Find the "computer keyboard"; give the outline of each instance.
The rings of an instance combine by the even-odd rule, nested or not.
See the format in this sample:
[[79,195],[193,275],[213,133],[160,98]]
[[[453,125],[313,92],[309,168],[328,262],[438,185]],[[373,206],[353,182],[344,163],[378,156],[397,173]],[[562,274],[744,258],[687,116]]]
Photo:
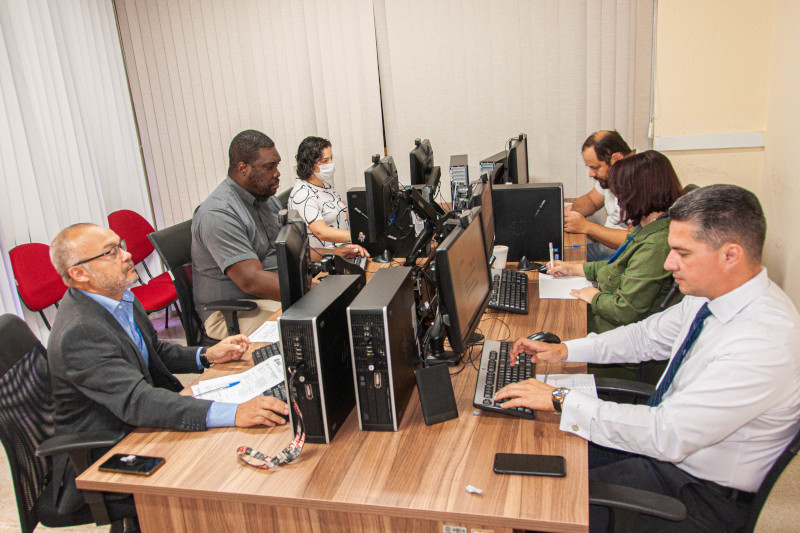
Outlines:
[[368,257],[357,256],[352,258],[349,258],[346,260],[358,266],[364,270],[366,271]]
[[523,272],[504,270],[492,269],[492,292],[488,307],[494,309],[520,314],[528,314],[527,303],[528,276]]
[[534,369],[535,365],[531,361],[530,355],[523,353],[518,357],[516,365],[511,367],[509,363],[509,352],[513,343],[490,340],[485,340],[483,346],[473,404],[476,408],[531,419],[535,418],[533,410],[522,407],[504,409],[499,405],[503,402],[495,402],[493,398],[497,390],[509,384],[525,380],[535,376]]
[[[264,346],[253,351],[252,356],[254,365],[257,365],[276,355],[281,356],[279,341]],[[265,391],[262,395],[275,397],[286,403],[287,401],[285,382],[281,382],[281,383]]]

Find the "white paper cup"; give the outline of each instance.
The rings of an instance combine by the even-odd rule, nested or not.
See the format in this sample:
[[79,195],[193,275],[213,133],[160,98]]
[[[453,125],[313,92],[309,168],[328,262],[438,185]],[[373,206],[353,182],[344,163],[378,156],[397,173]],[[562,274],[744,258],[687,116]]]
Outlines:
[[507,260],[508,250],[508,246],[502,245],[498,245],[493,247],[493,254],[495,258],[492,268],[499,269],[501,270],[505,268]]

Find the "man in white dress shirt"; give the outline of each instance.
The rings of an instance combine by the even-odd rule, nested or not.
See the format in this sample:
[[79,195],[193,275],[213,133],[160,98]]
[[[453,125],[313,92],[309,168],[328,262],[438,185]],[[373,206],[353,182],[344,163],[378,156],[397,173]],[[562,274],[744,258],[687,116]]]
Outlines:
[[[530,379],[498,391],[497,399],[511,398],[505,405],[562,412],[560,428],[590,440],[590,480],[620,484],[666,494],[682,501],[687,506],[688,518],[678,523],[641,516],[636,528],[651,531],[734,531],[743,526],[750,501],[774,462],[800,428],[800,316],[786,294],[770,280],[760,260],[767,226],[761,207],[753,193],[729,184],[700,188],[677,200],[670,210],[671,221],[669,241],[672,250],[665,263],[685,297],[678,305],[638,323],[554,346],[521,338],[513,345],[512,360],[522,351],[533,354],[533,360],[605,363],[633,363],[654,359],[671,361],[648,405],[618,404]],[[590,530],[603,531],[608,518],[606,509],[591,507]]]

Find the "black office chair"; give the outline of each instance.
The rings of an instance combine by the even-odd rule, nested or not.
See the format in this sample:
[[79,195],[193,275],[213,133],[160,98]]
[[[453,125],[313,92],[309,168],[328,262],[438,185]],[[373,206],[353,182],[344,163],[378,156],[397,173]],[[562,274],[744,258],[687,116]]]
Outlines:
[[[590,505],[601,505],[609,508],[612,515],[613,533],[634,532],[637,515],[644,514],[675,521],[683,520],[686,516],[685,506],[679,500],[659,494],[606,483],[590,483]],[[785,469],[800,451],[800,430],[793,439],[770,469],[750,505],[747,522],[742,530],[745,533],[754,531],[761,511],[772,489]],[[606,378],[596,378],[598,396],[602,398],[611,395],[619,399],[622,394],[635,401],[630,403],[645,403],[655,388],[642,383]],[[630,383],[632,387],[626,387],[624,383]]]
[[281,205],[281,209],[288,209],[288,205],[290,193],[291,193],[291,189],[288,189],[284,191],[277,195],[277,199],[280,201]]
[[105,502],[103,493],[83,491],[85,503],[74,511],[68,512],[58,509],[55,492],[59,489],[53,481],[53,456],[65,453],[69,455],[74,471],[81,472],[92,463],[91,455],[93,450],[110,448],[122,438],[123,434],[92,433],[88,432],[53,437],[55,430],[53,421],[54,407],[45,349],[23,321],[12,314],[0,315],[0,436],[8,458],[14,486],[22,532],[31,533],[39,523],[49,527],[63,527],[94,523],[101,525],[112,523],[111,532],[123,532],[123,518],[136,516],[132,496]]
[[683,195],[687,194],[692,191],[700,188],[701,187],[695,184],[687,184],[683,189]]
[[[170,227],[151,233],[148,237],[168,269],[177,293],[180,310],[180,317],[184,328],[187,346],[214,345],[218,341],[207,336],[194,304],[191,262],[191,219]],[[255,302],[247,300],[227,300],[214,302],[204,307],[203,310],[220,311],[225,318],[228,334],[231,335],[239,333],[238,312],[253,310],[258,306]]]

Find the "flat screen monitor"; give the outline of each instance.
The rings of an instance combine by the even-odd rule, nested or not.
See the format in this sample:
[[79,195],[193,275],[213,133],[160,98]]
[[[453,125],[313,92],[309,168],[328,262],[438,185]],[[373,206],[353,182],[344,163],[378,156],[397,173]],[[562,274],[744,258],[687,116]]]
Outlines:
[[423,185],[431,188],[435,196],[441,179],[441,171],[440,167],[434,165],[434,155],[429,139],[415,139],[415,148],[410,151],[410,177],[411,185]]
[[436,273],[439,303],[439,311],[443,316],[447,335],[453,352],[460,354],[466,350],[481,318],[490,297],[492,288],[490,270],[485,257],[485,247],[481,217],[477,216],[465,227],[459,226],[448,235],[436,250]]
[[516,184],[525,184],[529,182],[528,156],[527,145],[527,134],[521,133],[518,137],[511,140],[511,146],[508,152],[508,182]]
[[395,165],[392,157],[388,156],[381,159],[376,154],[373,158],[373,165],[365,170],[366,205],[368,218],[368,239],[374,242],[383,237],[393,222],[399,204],[399,181]]
[[482,222],[487,261],[491,258],[495,235],[493,204],[492,203],[492,188],[489,174],[485,173],[480,182],[474,184],[470,201],[470,207],[480,206],[482,210]]
[[310,248],[305,225],[297,211],[290,211],[287,222],[280,230],[275,243],[277,260],[282,312],[286,310],[311,289],[312,276],[309,270],[310,264]]

